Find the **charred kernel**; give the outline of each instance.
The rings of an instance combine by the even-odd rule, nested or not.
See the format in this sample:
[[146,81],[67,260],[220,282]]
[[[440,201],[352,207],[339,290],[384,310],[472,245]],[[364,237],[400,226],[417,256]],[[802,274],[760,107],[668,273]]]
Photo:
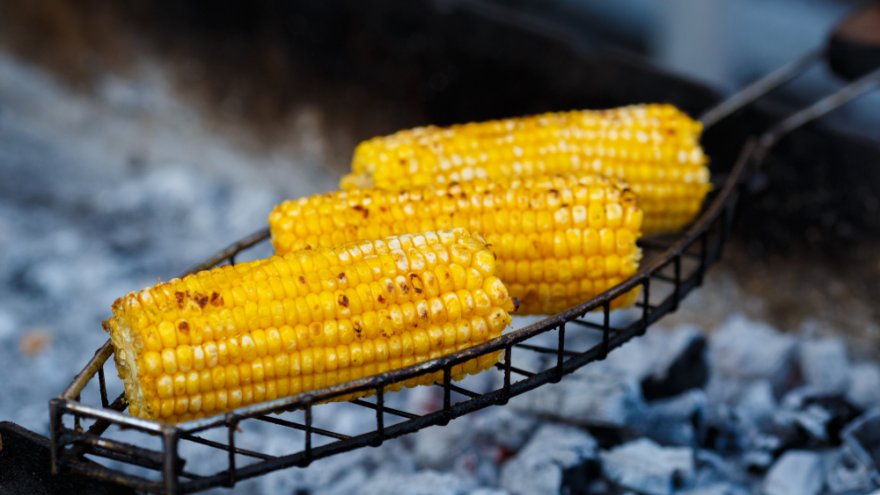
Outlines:
[[410,273],[409,276],[410,285],[415,293],[416,294],[421,294],[424,290],[424,285],[422,280],[418,273]]
[[204,295],[205,294],[196,293],[194,297],[194,299],[199,306],[200,308],[204,308],[207,304],[209,299],[208,300],[208,296]]

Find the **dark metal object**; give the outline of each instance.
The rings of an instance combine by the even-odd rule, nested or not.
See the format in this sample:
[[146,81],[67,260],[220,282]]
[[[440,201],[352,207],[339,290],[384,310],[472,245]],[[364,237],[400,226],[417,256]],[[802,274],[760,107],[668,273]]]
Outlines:
[[0,493],[7,495],[51,495],[58,494],[129,495],[135,493],[131,489],[98,480],[89,479],[69,473],[53,477],[49,475],[50,459],[50,445],[48,439],[10,422],[0,422]]
[[856,79],[880,67],[880,3],[876,2],[855,12],[843,20],[830,38],[828,44],[828,52],[829,64],[834,71],[843,76],[850,79]]

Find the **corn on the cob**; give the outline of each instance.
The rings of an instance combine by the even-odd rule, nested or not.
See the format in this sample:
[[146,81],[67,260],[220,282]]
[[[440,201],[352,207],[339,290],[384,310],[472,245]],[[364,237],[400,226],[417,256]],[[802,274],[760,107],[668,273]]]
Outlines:
[[706,158],[698,143],[702,125],[667,103],[631,106],[599,111],[574,111],[451,126],[447,128],[421,127],[367,140],[357,147],[353,158],[352,173],[341,180],[341,188],[374,187],[395,190],[481,178],[504,180],[514,177],[573,172],[592,172],[625,180],[636,193],[645,214],[643,229],[646,235],[677,230],[689,222],[697,213],[710,186]]
[[[495,259],[482,240],[461,229],[357,242],[340,247],[295,251],[286,255],[204,271],[126,295],[113,304],[113,316],[105,324],[114,345],[117,365],[133,415],[173,422],[227,411],[233,408],[327,386],[432,359],[497,337],[509,322],[513,304],[503,283],[495,275]],[[499,359],[496,352],[456,366],[452,371],[455,378],[487,368]],[[438,376],[426,376],[405,385],[435,381]]]
[[[594,175],[567,175],[525,178],[504,183],[481,180],[393,192],[376,189],[358,189],[321,194],[286,202],[276,207],[268,219],[277,255],[309,247],[314,248],[408,232],[460,227],[483,235],[498,258],[498,274],[514,297],[520,300],[519,314],[557,312],[584,301],[629,277],[637,270],[640,252],[636,244],[642,218],[634,193],[612,180]],[[614,307],[630,304],[634,293],[615,300]]]

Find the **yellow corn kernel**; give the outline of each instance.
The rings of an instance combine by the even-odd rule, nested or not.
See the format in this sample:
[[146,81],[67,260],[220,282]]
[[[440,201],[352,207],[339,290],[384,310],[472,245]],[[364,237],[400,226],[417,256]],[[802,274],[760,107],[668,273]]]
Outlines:
[[[610,275],[628,276],[635,273],[641,253],[636,244],[640,231],[641,215],[633,193],[614,180],[588,175],[560,175],[522,178],[508,183],[483,180],[397,192],[369,189],[334,192],[286,202],[274,209],[269,218],[274,246],[278,255],[304,248],[306,237],[320,246],[328,245],[334,231],[349,241],[368,240],[377,224],[385,231],[401,234],[408,228],[408,219],[438,229],[442,217],[461,229],[480,222],[479,233],[486,239],[492,250],[473,253],[456,245],[427,255],[408,247],[405,263],[396,269],[410,272],[371,283],[362,283],[344,297],[353,314],[355,304],[364,305],[364,313],[416,297],[431,297],[456,290],[476,291],[487,273],[496,273],[504,283],[522,290],[510,294],[520,299],[520,313],[546,313],[561,310],[560,301],[549,298],[550,293],[540,289],[541,285],[561,283],[573,292],[556,291],[566,301],[584,302],[598,293],[579,290],[585,285],[569,284],[576,278],[604,278]],[[389,261],[386,268],[376,267],[366,270],[364,276],[374,276],[396,264]],[[307,232],[306,236],[288,235],[294,227]],[[440,313],[427,307],[426,318],[440,317]],[[329,227],[312,219],[333,217]],[[441,259],[449,260],[428,271],[425,267]],[[391,314],[394,323],[399,325],[396,312]],[[357,212],[370,211],[366,218]],[[618,257],[606,263],[605,257]]]
[[[553,113],[452,126],[446,128],[422,127],[364,141],[357,146],[352,163],[352,173],[343,178],[340,185],[345,190],[374,187],[396,191],[434,185],[483,179],[512,180],[531,176],[564,173],[595,173],[625,180],[639,197],[645,213],[644,226],[646,235],[677,230],[693,219],[710,187],[707,159],[699,144],[702,125],[669,104],[646,104],[596,111],[587,110]],[[570,219],[576,223],[584,219],[583,212],[572,209]],[[498,218],[484,217],[483,228],[493,221],[508,221],[500,214]],[[566,194],[550,200],[565,203]],[[533,221],[523,213],[523,226]],[[612,222],[618,222],[616,212],[610,212]]]
[[[115,358],[132,414],[168,422],[182,421],[312,389],[334,385],[350,379],[424,361],[457,350],[454,328],[463,322],[471,326],[475,314],[489,315],[481,330],[461,342],[472,346],[496,336],[509,322],[514,303],[495,274],[496,262],[483,240],[459,229],[455,231],[398,236],[376,241],[362,241],[331,248],[316,246],[312,249],[198,273],[164,283],[152,289],[131,294],[115,302],[107,325],[115,350]],[[475,373],[495,362],[484,358],[460,369]],[[308,290],[287,290],[284,281],[301,279]],[[195,327],[211,329],[194,342]],[[454,283],[456,266],[460,269],[461,288]],[[354,282],[362,289],[340,288]]]

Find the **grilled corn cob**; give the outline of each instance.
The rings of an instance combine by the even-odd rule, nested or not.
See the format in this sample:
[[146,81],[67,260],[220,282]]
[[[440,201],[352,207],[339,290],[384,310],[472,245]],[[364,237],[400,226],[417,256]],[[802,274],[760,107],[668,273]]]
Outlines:
[[[504,183],[480,180],[393,192],[376,189],[358,189],[321,194],[286,202],[276,207],[268,218],[276,254],[408,232],[461,227],[483,235],[498,258],[498,274],[520,303],[519,314],[557,312],[582,302],[631,276],[637,269],[640,253],[636,244],[643,215],[633,193],[610,179],[592,175],[568,175],[524,178]],[[614,307],[630,304],[634,292],[615,301]]]
[[351,174],[343,177],[341,188],[374,187],[394,190],[482,178],[505,180],[515,177],[572,172],[592,172],[625,180],[636,193],[645,213],[643,229],[646,235],[677,230],[689,222],[697,213],[710,186],[706,158],[698,144],[702,125],[667,103],[629,106],[600,111],[574,111],[451,126],[447,128],[421,127],[363,141],[355,150]]
[[[105,324],[115,348],[116,362],[133,415],[173,422],[224,412],[238,407],[327,386],[432,359],[497,337],[509,322],[513,304],[503,283],[495,275],[495,258],[482,240],[461,229],[350,243],[341,247],[295,251],[286,255],[204,271],[129,294],[113,303],[113,315]],[[455,379],[491,366],[498,358],[497,352],[461,364],[451,370]],[[438,376],[425,376],[406,385],[436,381]]]

